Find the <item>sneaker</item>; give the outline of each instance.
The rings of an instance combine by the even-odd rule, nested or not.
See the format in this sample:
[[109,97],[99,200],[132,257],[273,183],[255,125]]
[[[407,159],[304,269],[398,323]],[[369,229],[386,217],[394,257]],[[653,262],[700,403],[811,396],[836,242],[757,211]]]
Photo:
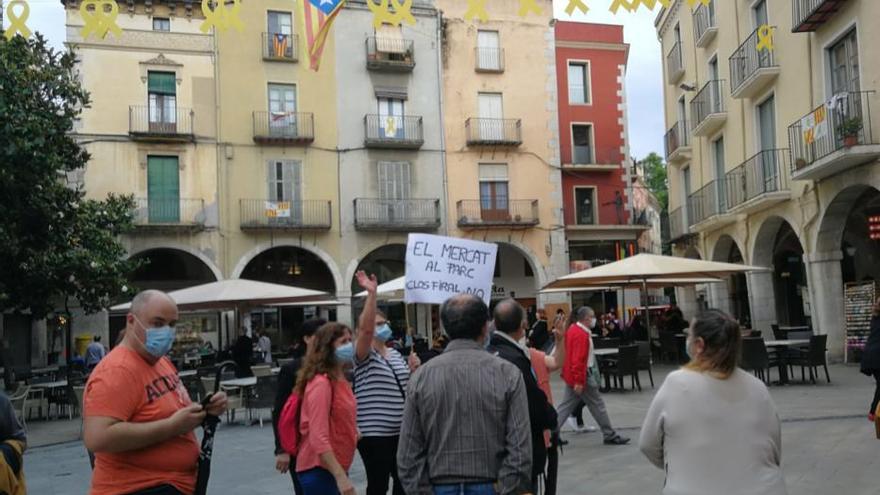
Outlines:
[[615,436],[604,440],[604,445],[627,445],[630,441],[630,439],[619,435],[615,435]]
[[590,433],[598,431],[598,429],[596,426],[588,425],[583,425],[585,426],[580,426],[576,427],[576,433]]
[[561,431],[565,432],[568,431],[577,432],[578,429],[575,418],[569,417],[564,423],[561,428]]

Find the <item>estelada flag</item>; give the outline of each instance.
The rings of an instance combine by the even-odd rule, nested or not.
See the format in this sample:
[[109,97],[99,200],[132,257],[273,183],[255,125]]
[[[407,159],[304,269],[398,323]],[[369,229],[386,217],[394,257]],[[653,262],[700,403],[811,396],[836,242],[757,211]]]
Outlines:
[[317,71],[319,67],[323,47],[335,16],[342,10],[345,0],[296,0],[303,24],[303,31],[306,39],[305,48],[309,61],[311,69]]

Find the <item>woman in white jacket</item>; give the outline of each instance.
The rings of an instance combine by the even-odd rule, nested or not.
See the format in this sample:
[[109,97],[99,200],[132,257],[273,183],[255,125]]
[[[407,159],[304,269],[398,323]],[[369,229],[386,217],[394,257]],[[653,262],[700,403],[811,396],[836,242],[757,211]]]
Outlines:
[[669,375],[653,400],[641,430],[640,449],[653,464],[667,472],[663,495],[703,495],[707,494],[742,495],[787,495],[781,465],[781,429],[776,408],[764,383],[737,367],[741,344],[740,327],[732,318],[719,310],[708,310],[695,319],[688,331],[687,348],[691,361],[681,369]]

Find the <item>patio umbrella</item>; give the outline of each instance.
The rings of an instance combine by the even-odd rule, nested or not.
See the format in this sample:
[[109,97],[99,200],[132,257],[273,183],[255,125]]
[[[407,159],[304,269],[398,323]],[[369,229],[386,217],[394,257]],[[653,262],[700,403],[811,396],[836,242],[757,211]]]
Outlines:
[[[615,281],[598,282],[595,284],[585,284],[577,287],[549,288],[542,289],[539,293],[546,294],[591,291],[616,290],[626,288],[643,288],[644,284],[642,281],[630,281],[619,280]],[[707,277],[700,277],[696,278],[656,279],[647,280],[647,288],[686,287],[696,285],[721,282],[723,280],[719,278]]]
[[[168,295],[177,303],[178,309],[185,311],[205,309],[220,310],[230,310],[250,306],[262,306],[282,303],[324,301],[328,300],[328,294],[318,291],[290,286],[243,279],[227,279],[169,292]],[[110,311],[123,311],[129,309],[131,303],[125,303],[111,307]]]
[[[211,460],[213,451],[213,441],[220,418],[217,416],[207,414],[202,424],[203,430],[203,435],[198,462],[196,487],[194,495],[206,495],[207,491],[207,486],[210,475]],[[235,363],[231,361],[226,361],[217,366],[214,389],[213,393],[208,395],[202,405],[206,405],[211,396],[219,391],[220,384],[223,370],[228,367],[235,367]]]

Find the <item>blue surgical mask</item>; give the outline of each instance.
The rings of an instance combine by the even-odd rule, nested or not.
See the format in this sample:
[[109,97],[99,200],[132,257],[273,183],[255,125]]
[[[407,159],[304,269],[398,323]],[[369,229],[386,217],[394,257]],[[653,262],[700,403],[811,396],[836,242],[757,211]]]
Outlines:
[[353,362],[354,358],[354,347],[352,343],[348,341],[348,343],[341,345],[335,349],[335,356],[337,360],[344,364],[348,363]]
[[392,338],[392,331],[389,325],[386,323],[377,328],[375,332],[375,337],[382,342],[386,342]]
[[176,331],[171,326],[167,325],[159,327],[147,328],[136,316],[135,319],[141,326],[145,328],[145,340],[144,344],[148,353],[156,358],[160,358],[168,354],[172,348],[175,340]]

